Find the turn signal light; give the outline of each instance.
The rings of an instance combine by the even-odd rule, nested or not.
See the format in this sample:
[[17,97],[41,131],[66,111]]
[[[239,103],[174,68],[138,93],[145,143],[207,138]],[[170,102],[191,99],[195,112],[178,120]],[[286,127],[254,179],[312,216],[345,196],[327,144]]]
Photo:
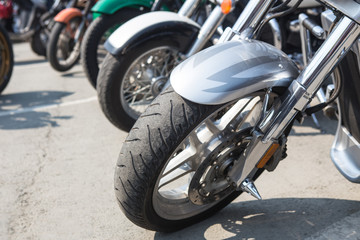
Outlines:
[[230,12],[232,8],[232,0],[223,0],[221,4],[221,8],[223,13],[226,14],[230,13]]
[[263,157],[259,162],[257,165],[257,168],[263,168],[267,162],[268,162],[280,145],[276,143],[274,143],[268,150]]

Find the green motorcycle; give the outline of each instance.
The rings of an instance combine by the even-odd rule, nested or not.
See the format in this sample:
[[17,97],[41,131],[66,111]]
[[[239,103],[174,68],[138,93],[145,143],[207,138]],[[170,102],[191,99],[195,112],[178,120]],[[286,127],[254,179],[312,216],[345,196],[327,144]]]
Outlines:
[[93,87],[96,87],[96,81],[99,70],[99,66],[107,53],[103,45],[107,38],[116,28],[132,18],[144,13],[154,10],[170,10],[179,9],[182,4],[181,0],[173,1],[175,0],[159,0],[155,1],[151,0],[101,0],[94,5],[91,10],[93,14],[93,20],[85,34],[82,45],[81,54],[81,60],[86,76]]

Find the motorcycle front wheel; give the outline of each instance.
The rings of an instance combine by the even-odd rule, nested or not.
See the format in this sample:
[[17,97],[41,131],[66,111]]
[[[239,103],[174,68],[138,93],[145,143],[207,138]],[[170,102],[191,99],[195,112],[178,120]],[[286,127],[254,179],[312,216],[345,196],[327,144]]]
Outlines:
[[139,116],[160,92],[167,81],[172,69],[181,61],[179,54],[181,51],[177,36],[168,36],[170,37],[154,38],[148,40],[140,45],[129,50],[126,54],[116,57],[108,53],[104,60],[97,79],[97,89],[100,105],[105,115],[111,123],[120,129],[128,132]]
[[73,17],[68,23],[56,22],[50,34],[49,43],[47,47],[47,56],[50,63],[53,68],[58,71],[63,72],[68,70],[72,68],[78,61],[80,57],[80,47],[83,33],[81,33],[77,40],[75,38],[80,26],[82,19],[81,17]]
[[[130,220],[139,226],[150,230],[167,232],[178,230],[202,220],[226,206],[240,194],[228,180],[227,173],[247,147],[252,138],[251,131],[252,127],[259,121],[262,111],[264,92],[255,93],[234,102],[215,106],[197,104],[184,99],[176,93],[170,87],[161,93],[140,117],[131,130],[123,146],[117,163],[114,180],[116,196],[121,209]],[[264,170],[254,168],[253,175],[247,176],[254,181]],[[270,102],[276,97],[272,96]]]

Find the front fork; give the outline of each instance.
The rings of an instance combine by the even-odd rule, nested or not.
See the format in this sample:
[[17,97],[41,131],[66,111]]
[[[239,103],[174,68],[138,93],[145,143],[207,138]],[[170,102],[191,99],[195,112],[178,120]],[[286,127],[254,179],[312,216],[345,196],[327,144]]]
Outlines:
[[[332,32],[315,54],[309,63],[300,74],[298,78],[293,81],[286,92],[281,98],[282,100],[280,104],[275,104],[265,113],[264,117],[259,124],[257,130],[253,132],[254,137],[247,150],[239,159],[242,164],[235,164],[228,174],[230,180],[237,188],[242,189],[249,183],[247,177],[252,175],[257,165],[266,154],[274,143],[281,137],[287,127],[299,112],[303,112],[312,100],[323,81],[332,71],[335,67],[346,54],[352,45],[360,35],[360,28],[358,24],[344,15],[339,21]],[[247,19],[242,15],[231,30],[227,30],[221,38],[221,41],[228,41],[234,38],[235,36],[249,38],[253,36],[260,21],[265,15],[271,6],[271,1],[263,1],[251,0],[244,11],[247,16]]]

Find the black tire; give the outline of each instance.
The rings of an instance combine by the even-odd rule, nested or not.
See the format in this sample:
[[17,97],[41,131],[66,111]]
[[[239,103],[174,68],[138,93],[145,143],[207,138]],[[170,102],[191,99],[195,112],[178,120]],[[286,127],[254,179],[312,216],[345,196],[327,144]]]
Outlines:
[[[184,99],[169,88],[160,94],[140,117],[131,130],[123,146],[117,163],[114,180],[115,191],[119,206],[126,216],[134,223],[141,227],[152,230],[166,232],[178,230],[202,220],[226,206],[239,195],[242,191],[235,191],[230,184],[220,192],[207,195],[213,202],[196,205],[192,199],[190,203],[190,195],[177,199],[162,197],[156,190],[162,176],[166,176],[171,170],[165,173],[168,161],[176,156],[180,157],[181,149],[187,150],[185,143],[191,142],[191,134],[204,127],[204,120],[216,120],[227,108],[229,104],[214,106],[197,104]],[[203,148],[197,148],[199,138],[195,138],[194,142],[196,154],[205,154],[196,156],[195,160],[204,159],[194,171],[198,172],[201,165],[205,163],[202,169],[205,175],[209,173],[208,166],[213,166],[221,162],[218,157],[229,148],[229,143],[233,145],[233,150],[240,148],[238,142],[234,145],[236,132],[221,136],[230,136],[226,139],[222,138],[224,146],[218,145],[211,153],[204,153]],[[252,177],[253,181],[262,173],[264,169],[257,169]],[[210,180],[226,182],[226,173],[217,179]],[[187,165],[182,162],[174,168],[179,169]],[[230,157],[233,152],[228,151],[225,156]],[[195,180],[199,182],[204,181],[198,176]],[[194,179],[197,173],[193,175],[189,176]],[[206,181],[206,186],[212,184]],[[222,163],[228,162],[223,158]],[[189,185],[187,189],[194,188]],[[208,140],[209,144],[213,141]]]
[[14,62],[13,50],[11,41],[5,29],[1,26],[0,27],[0,93],[3,91],[8,84],[10,80],[12,73]]
[[[129,70],[130,66],[145,54],[154,50],[155,49],[165,47],[164,52],[168,48],[175,53],[181,52],[179,38],[173,34],[168,36],[161,36],[161,38],[153,38],[144,42],[139,47],[130,48],[126,54],[116,58],[109,53],[106,56],[100,69],[97,81],[97,89],[99,101],[102,109],[104,113],[111,123],[120,129],[128,132],[139,116],[151,102],[155,98],[155,94],[148,93],[144,93],[143,96],[149,96],[146,100],[146,104],[143,104],[143,109],[139,110],[134,109],[124,100],[129,96],[125,96],[124,90],[124,86],[130,82],[124,79]],[[152,83],[149,81],[144,84],[144,88],[148,87],[147,91],[153,87]]]
[[83,68],[88,79],[91,85],[96,89],[96,81],[99,71],[99,67],[102,62],[103,58],[107,52],[104,48],[102,51],[104,56],[101,58],[101,48],[103,48],[103,45],[109,34],[108,33],[113,31],[116,27],[137,16],[148,11],[132,8],[124,8],[111,15],[102,15],[95,19],[90,25],[86,32],[82,43],[81,56],[81,60]]
[[[63,23],[59,22],[56,22],[51,32],[47,49],[47,56],[50,63],[53,68],[58,71],[62,72],[67,71],[73,67],[78,61],[80,57],[80,46],[81,42],[80,40],[75,44],[73,40],[73,33],[69,33],[66,29],[69,23],[71,25],[71,29],[75,32],[80,23],[82,19],[79,17],[75,17],[70,20],[68,24]],[[61,53],[61,55],[57,54]]]
[[47,35],[43,35],[46,34],[41,30],[37,30],[39,31],[36,31],[30,40],[30,45],[33,52],[40,56],[42,56],[46,57],[46,44],[48,41],[48,37]]

